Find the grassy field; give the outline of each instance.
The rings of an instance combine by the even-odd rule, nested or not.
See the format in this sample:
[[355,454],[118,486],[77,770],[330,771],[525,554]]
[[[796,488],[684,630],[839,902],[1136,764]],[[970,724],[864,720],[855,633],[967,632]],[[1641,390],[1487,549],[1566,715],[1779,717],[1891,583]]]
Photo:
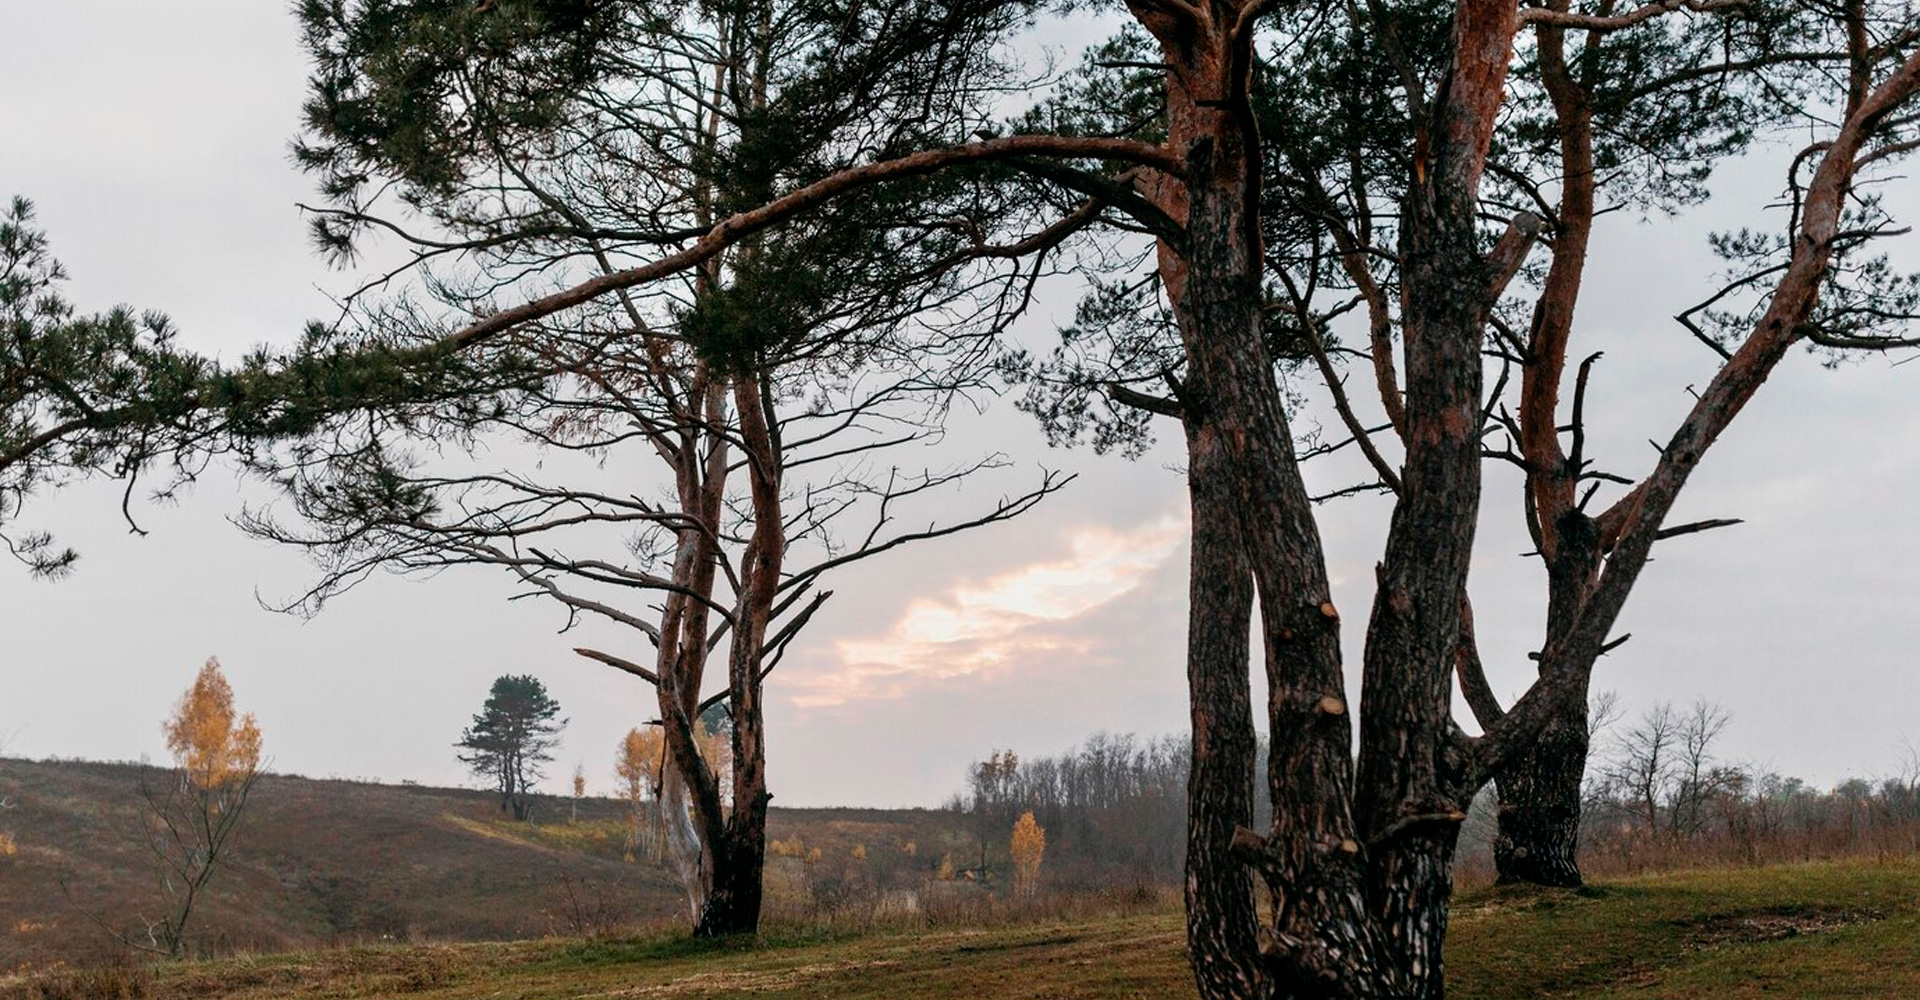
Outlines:
[[[840,998],[844,1000],[976,1000],[1006,998],[1077,1000],[1191,996],[1177,912],[1150,912],[977,928],[832,936],[774,933],[753,944],[702,945],[680,938],[593,942],[558,940],[495,945],[369,948],[120,971],[92,978],[70,974],[0,986],[6,1000],[116,995],[232,1000],[379,997],[551,1000],[597,998]],[[1605,884],[1585,892],[1499,890],[1468,894],[1459,901],[1449,946],[1450,994],[1460,1000],[1779,997],[1812,1000],[1920,997],[1920,861],[1908,859],[1685,873]]]

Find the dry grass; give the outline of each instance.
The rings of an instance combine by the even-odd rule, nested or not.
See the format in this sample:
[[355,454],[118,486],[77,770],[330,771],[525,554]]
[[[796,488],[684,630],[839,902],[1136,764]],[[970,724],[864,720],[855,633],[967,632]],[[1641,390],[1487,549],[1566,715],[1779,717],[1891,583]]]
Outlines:
[[[196,948],[216,955],[388,941],[504,940],[564,931],[565,884],[619,885],[627,924],[676,914],[679,894],[662,874],[596,853],[541,843],[508,832],[486,793],[268,775],[258,784],[239,832],[231,865],[220,870],[191,930]],[[124,934],[163,910],[157,881],[139,840],[135,790],[145,770],[133,764],[0,761],[0,794],[16,804],[4,817],[20,851],[0,861],[0,967],[100,962],[122,951],[99,921]],[[582,817],[601,824],[619,814],[615,802],[591,801],[582,808]]]
[[[124,996],[169,1000],[327,1000],[354,997],[420,997],[429,1000],[585,1000],[599,998],[914,1000],[1179,998],[1193,996],[1183,954],[1179,911],[1161,905],[1143,913],[1120,910],[1063,915],[1001,913],[998,926],[844,933],[782,926],[751,942],[701,943],[666,933],[600,941],[556,940],[494,945],[372,948],[161,967]],[[1450,995],[1460,1000],[1595,1000],[1778,997],[1811,1000],[1920,996],[1920,861],[1905,859],[1704,871],[1609,882],[1589,891],[1505,890],[1469,893],[1460,900],[1449,945]],[[0,984],[0,1000],[74,996],[69,980],[47,977]]]
[[[681,920],[683,895],[660,865],[624,862],[625,804],[607,799],[582,800],[577,823],[567,822],[569,802],[546,803],[532,825],[505,820],[488,792],[268,775],[258,785],[236,841],[233,863],[218,874],[192,929],[193,944],[203,956],[377,944],[513,940],[550,935],[593,936]],[[154,770],[136,765],[92,762],[0,760],[0,796],[15,804],[3,817],[16,849],[0,855],[0,969],[107,963],[126,951],[94,918],[120,933],[134,933],[163,907],[148,856],[140,846],[136,788]],[[841,930],[882,926],[893,917],[869,904],[881,889],[920,888],[941,855],[969,843],[950,814],[925,810],[774,810],[771,833],[822,847],[843,866],[856,844],[869,850],[850,892],[816,895],[797,872],[774,897],[774,909],[789,925]],[[962,895],[927,908],[934,919],[969,919],[995,903]],[[925,849],[914,856],[901,850],[909,842]]]

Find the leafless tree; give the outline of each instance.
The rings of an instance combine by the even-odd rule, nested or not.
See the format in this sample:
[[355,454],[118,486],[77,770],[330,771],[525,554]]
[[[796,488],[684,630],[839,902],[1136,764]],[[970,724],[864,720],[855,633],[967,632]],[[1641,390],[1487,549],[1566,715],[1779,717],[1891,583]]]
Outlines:
[[186,950],[189,923],[205,891],[222,862],[229,858],[232,841],[260,772],[251,767],[219,785],[202,786],[189,779],[184,770],[165,772],[159,783],[143,778],[139,789],[143,838],[153,860],[168,911],[156,920],[144,920],[143,941],[123,934],[122,941],[177,958]]
[[190,924],[215,874],[230,857],[233,840],[260,772],[256,761],[216,782],[196,782],[185,767],[144,772],[137,786],[139,841],[151,860],[163,911],[156,919],[140,915],[140,930],[124,930],[114,919],[90,910],[78,911],[116,941],[130,949],[176,958],[188,953]]
[[1706,808],[1732,773],[1718,764],[1712,749],[1732,717],[1723,707],[1698,699],[1679,720],[1675,783],[1669,798],[1669,828],[1677,836],[1696,834],[1706,823]]
[[1620,735],[1610,777],[1634,805],[1649,834],[1656,834],[1660,828],[1660,807],[1675,766],[1676,747],[1680,723],[1669,704],[1661,702],[1648,711],[1637,724]]
[[1604,776],[1616,795],[1630,804],[1647,835],[1681,839],[1698,834],[1706,825],[1710,806],[1745,780],[1736,769],[1721,765],[1713,749],[1732,717],[1722,706],[1698,699],[1682,712],[1665,703],[1657,703],[1611,742]]

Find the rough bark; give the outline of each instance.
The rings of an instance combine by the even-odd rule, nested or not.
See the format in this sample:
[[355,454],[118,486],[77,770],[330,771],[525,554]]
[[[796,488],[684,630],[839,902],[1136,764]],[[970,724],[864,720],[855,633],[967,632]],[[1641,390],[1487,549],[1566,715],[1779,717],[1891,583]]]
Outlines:
[[1462,613],[1481,491],[1480,423],[1482,338],[1503,267],[1489,262],[1478,249],[1478,189],[1495,119],[1502,103],[1517,15],[1512,4],[1469,0],[1456,9],[1453,63],[1437,97],[1403,211],[1402,257],[1406,301],[1406,457],[1400,496],[1389,529],[1368,630],[1362,681],[1362,720],[1356,812],[1368,853],[1368,908],[1405,971],[1405,997],[1438,998],[1445,992],[1442,953],[1450,901],[1452,857],[1469,788],[1451,711],[1452,676],[1463,626]]
[[[1210,753],[1196,760],[1190,804],[1189,947],[1202,997],[1438,997],[1464,759],[1450,716],[1451,677],[1479,494],[1480,346],[1495,277],[1477,249],[1477,186],[1504,84],[1516,16],[1513,6],[1485,0],[1461,5],[1453,69],[1429,123],[1407,208],[1407,463],[1369,631],[1360,768],[1356,782],[1339,644],[1339,612],[1331,602],[1325,559],[1262,332],[1258,140],[1246,103],[1251,23],[1258,6],[1132,5],[1159,41],[1168,67],[1169,143],[1185,162],[1184,176],[1156,193],[1163,209],[1183,225],[1183,244],[1161,248],[1161,270],[1185,346],[1187,366],[1179,407],[1187,437],[1196,542],[1190,648],[1196,742]],[[1244,633],[1245,570],[1252,574],[1270,695],[1272,829],[1264,836],[1242,829],[1225,846],[1260,873],[1271,893],[1270,926],[1256,967],[1247,964],[1244,876],[1218,863],[1221,833],[1243,814],[1244,771],[1210,756],[1234,745],[1244,697],[1244,655],[1230,648]]]
[[1192,742],[1186,868],[1187,927],[1193,969],[1203,997],[1261,996],[1252,870],[1230,850],[1235,830],[1253,824],[1255,734],[1250,696],[1250,621],[1254,585],[1234,529],[1234,496],[1218,469],[1226,460],[1220,435],[1207,427],[1190,425],[1188,441],[1189,487],[1192,516],[1188,676],[1191,710]]
[[1556,717],[1530,750],[1495,781],[1498,793],[1497,830],[1493,846],[1498,882],[1576,888],[1583,884],[1578,858],[1581,809],[1581,790],[1588,753],[1588,740],[1583,717],[1577,729],[1563,723],[1574,721]]
[[[1254,3],[1210,9],[1135,3],[1135,12],[1160,41],[1167,63],[1170,142],[1186,168],[1156,191],[1161,208],[1184,225],[1182,246],[1161,246],[1160,268],[1188,356],[1181,411],[1189,448],[1189,490],[1193,499],[1195,572],[1190,613],[1190,661],[1196,756],[1190,791],[1189,950],[1200,994],[1207,998],[1400,996],[1400,969],[1365,910],[1363,863],[1349,807],[1352,777],[1350,726],[1340,668],[1338,614],[1331,603],[1324,558],[1263,334],[1257,136],[1247,101]],[[1248,600],[1258,595],[1272,732],[1269,791],[1274,805],[1274,827],[1264,837],[1249,830],[1252,743],[1248,699]],[[1246,866],[1258,871],[1271,891],[1270,934],[1260,949]]]

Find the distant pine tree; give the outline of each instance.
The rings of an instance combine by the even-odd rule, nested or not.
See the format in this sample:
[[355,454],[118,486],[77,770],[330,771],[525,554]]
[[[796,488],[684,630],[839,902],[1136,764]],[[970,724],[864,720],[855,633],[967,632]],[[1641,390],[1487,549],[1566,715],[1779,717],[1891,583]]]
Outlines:
[[499,788],[501,811],[511,810],[515,820],[528,820],[531,808],[531,785],[542,777],[541,765],[553,759],[548,751],[559,744],[558,734],[568,720],[555,720],[561,705],[549,696],[541,681],[530,675],[503,675],[494,681],[488,699],[455,746],[463,749],[458,758],[469,766],[475,775],[491,778]]

